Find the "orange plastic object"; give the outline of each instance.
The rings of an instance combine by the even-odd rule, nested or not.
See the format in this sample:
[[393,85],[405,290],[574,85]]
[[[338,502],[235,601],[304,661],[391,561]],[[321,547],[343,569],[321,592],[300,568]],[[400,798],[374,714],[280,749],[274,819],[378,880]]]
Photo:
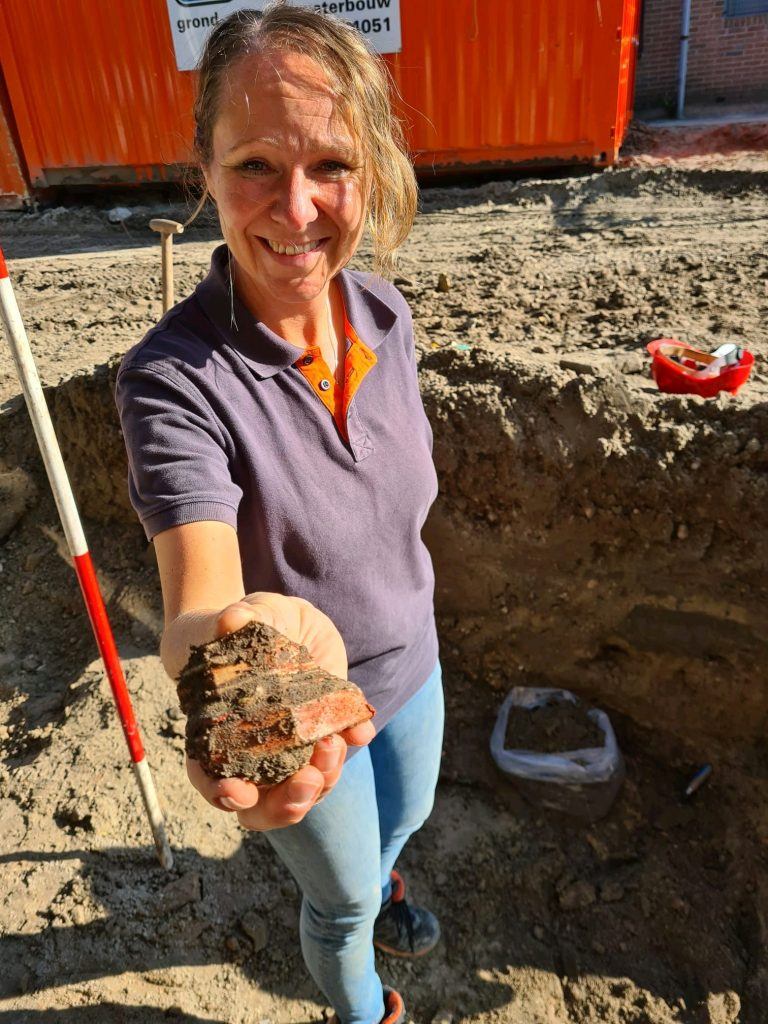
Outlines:
[[[726,367],[716,376],[701,378],[695,370],[696,362],[693,358],[686,361],[687,365],[683,365],[669,357],[663,350],[673,346],[682,350],[687,350],[687,346],[672,338],[661,338],[650,342],[646,347],[652,358],[652,374],[660,391],[675,394],[693,394],[707,398],[713,397],[721,391],[726,391],[735,395],[749,377],[754,361],[754,356],[745,349],[739,362]],[[706,362],[707,354],[688,349],[692,354],[702,356],[701,364]]]
[[[616,158],[631,112],[639,0],[446,0],[440,6],[420,0],[401,0],[402,52],[386,58],[402,96],[401,109],[409,124],[409,142],[418,168],[450,171],[573,161],[607,166]],[[0,65],[7,87],[22,157],[32,186],[176,180],[191,158],[193,73],[177,71],[165,0],[1,0],[0,5]]]

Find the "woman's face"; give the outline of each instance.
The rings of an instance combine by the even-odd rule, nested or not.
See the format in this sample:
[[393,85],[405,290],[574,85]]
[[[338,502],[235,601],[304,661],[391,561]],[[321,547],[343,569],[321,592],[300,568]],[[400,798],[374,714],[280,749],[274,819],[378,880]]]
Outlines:
[[238,267],[237,282],[245,302],[261,315],[278,306],[307,303],[325,293],[329,280],[351,259],[363,231],[364,205],[360,148],[336,110],[324,72],[308,57],[291,53],[267,53],[242,59],[223,82],[213,134],[213,156],[204,170],[208,188],[216,202],[224,236]]

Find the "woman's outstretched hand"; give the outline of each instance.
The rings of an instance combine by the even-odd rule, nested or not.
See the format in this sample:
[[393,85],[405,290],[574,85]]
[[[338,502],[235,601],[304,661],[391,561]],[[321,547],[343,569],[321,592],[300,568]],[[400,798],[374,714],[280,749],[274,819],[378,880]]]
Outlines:
[[[340,777],[348,744],[363,746],[373,739],[376,732],[372,722],[368,721],[341,733],[324,738],[316,743],[310,762],[278,785],[258,785],[240,778],[216,779],[206,774],[199,762],[187,758],[187,770],[191,782],[207,801],[219,809],[237,813],[239,822],[247,829],[261,831],[289,826],[300,821],[314,805],[332,789]],[[217,618],[216,636],[234,631],[255,620],[272,626],[290,639],[306,647],[314,661],[329,672],[342,678],[347,676],[346,652],[341,636],[329,617],[305,600],[272,593],[260,592],[249,595],[225,608]]]

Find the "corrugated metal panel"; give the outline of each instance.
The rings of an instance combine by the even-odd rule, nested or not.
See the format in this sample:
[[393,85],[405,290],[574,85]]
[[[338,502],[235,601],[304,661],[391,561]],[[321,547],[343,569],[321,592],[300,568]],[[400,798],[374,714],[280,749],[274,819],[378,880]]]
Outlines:
[[6,78],[33,185],[49,183],[49,169],[130,168],[139,179],[166,176],[163,167],[188,160],[194,76],[176,71],[166,5],[160,0],[10,0],[3,0],[5,32],[0,24],[0,63],[15,69]]
[[21,206],[28,192],[27,185],[11,131],[6,112],[10,110],[10,105],[2,78],[0,76],[0,208],[12,208]]
[[[619,94],[623,60],[633,53],[627,33],[635,24],[638,0],[455,0],[442,6],[438,17],[434,4],[412,3],[403,10],[403,52],[391,60],[413,127],[410,138],[420,164],[438,164],[579,159],[603,162],[614,160],[626,123],[627,93]],[[617,111],[623,118],[617,125]]]
[[[439,8],[422,0],[401,0],[404,49],[390,61],[411,125],[410,140],[421,166],[562,160],[610,161],[615,155],[627,120],[627,90],[633,57],[631,38],[639,0],[447,0]],[[85,180],[136,180],[175,177],[190,155],[193,74],[176,71],[165,0],[4,0],[0,12],[0,56],[31,180],[36,185]]]

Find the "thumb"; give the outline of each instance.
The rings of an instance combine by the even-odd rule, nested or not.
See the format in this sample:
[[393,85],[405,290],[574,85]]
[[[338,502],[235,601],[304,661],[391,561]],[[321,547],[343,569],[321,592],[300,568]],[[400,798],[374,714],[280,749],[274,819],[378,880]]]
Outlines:
[[254,620],[264,621],[263,615],[257,614],[253,606],[244,601],[231,604],[219,614],[216,625],[216,636],[220,637],[228,633],[236,631]]

